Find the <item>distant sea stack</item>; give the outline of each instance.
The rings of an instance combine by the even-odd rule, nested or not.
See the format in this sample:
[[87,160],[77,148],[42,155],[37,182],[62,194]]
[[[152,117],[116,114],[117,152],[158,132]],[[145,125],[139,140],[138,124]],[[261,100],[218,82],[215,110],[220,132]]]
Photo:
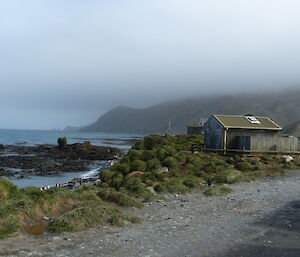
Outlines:
[[300,90],[282,92],[259,94],[247,94],[207,97],[200,97],[166,102],[142,109],[119,106],[109,111],[103,115],[95,122],[87,126],[78,128],[72,127],[68,127],[64,130],[73,131],[95,131],[119,133],[139,133],[143,134],[158,133],[167,133],[170,125],[170,133],[186,133],[186,126],[190,124],[197,124],[201,118],[207,118],[214,114],[232,114],[236,115],[249,113],[259,116],[267,116],[277,121],[283,127],[290,126],[291,128],[296,127],[291,125],[300,120]]

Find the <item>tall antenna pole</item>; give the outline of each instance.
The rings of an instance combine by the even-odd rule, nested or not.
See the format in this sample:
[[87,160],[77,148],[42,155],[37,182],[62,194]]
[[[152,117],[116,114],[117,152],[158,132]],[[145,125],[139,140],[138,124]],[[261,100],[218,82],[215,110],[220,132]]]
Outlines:
[[169,121],[168,130],[169,134],[171,130],[171,123],[173,122]]

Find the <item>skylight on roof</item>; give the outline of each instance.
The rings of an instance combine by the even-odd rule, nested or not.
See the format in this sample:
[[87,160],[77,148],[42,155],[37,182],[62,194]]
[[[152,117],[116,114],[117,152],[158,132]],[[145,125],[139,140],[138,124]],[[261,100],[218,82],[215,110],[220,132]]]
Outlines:
[[261,123],[256,117],[252,116],[245,116],[245,117],[250,123],[255,124],[260,124]]

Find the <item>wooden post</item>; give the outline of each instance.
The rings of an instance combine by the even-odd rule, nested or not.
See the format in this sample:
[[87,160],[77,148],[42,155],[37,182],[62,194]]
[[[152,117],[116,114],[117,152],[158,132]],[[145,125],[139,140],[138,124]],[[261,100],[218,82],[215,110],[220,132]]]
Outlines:
[[[223,142],[223,149],[226,150],[227,148],[226,143],[227,145],[227,130],[229,129],[225,128],[224,130],[224,134],[223,137],[224,135]],[[224,156],[226,153],[226,151],[224,151]]]
[[227,146],[226,148],[227,140],[227,128],[225,128],[224,132],[223,145],[223,149],[226,150]]

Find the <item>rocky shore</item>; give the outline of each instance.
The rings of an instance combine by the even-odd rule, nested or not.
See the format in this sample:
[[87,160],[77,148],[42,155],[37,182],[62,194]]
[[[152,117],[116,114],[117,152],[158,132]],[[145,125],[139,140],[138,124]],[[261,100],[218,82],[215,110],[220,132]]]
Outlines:
[[128,225],[123,228],[103,227],[77,233],[67,233],[60,235],[45,235],[36,237],[23,234],[16,237],[0,241],[0,256],[16,257],[23,256],[55,256],[60,257],[75,256],[127,256],[133,257],[137,256],[192,257],[237,257],[260,256],[279,257],[283,256],[296,257],[300,256],[299,240],[300,236],[300,171],[289,172],[287,177],[268,178],[253,182],[230,185],[234,192],[227,196],[221,197],[206,197],[200,192],[196,192],[186,195],[178,195],[174,194],[164,195],[165,199],[147,203],[143,210],[131,209],[130,214],[136,215],[143,219],[142,224]]
[[112,160],[121,156],[122,154],[121,150],[112,147],[94,146],[87,142],[85,143],[79,143],[68,145],[62,150],[58,149],[58,147],[54,145],[23,146],[13,145],[0,145],[0,176],[14,177],[21,178],[31,175],[45,176],[54,175],[64,172],[72,172],[88,170],[88,168],[94,161],[107,160]]

